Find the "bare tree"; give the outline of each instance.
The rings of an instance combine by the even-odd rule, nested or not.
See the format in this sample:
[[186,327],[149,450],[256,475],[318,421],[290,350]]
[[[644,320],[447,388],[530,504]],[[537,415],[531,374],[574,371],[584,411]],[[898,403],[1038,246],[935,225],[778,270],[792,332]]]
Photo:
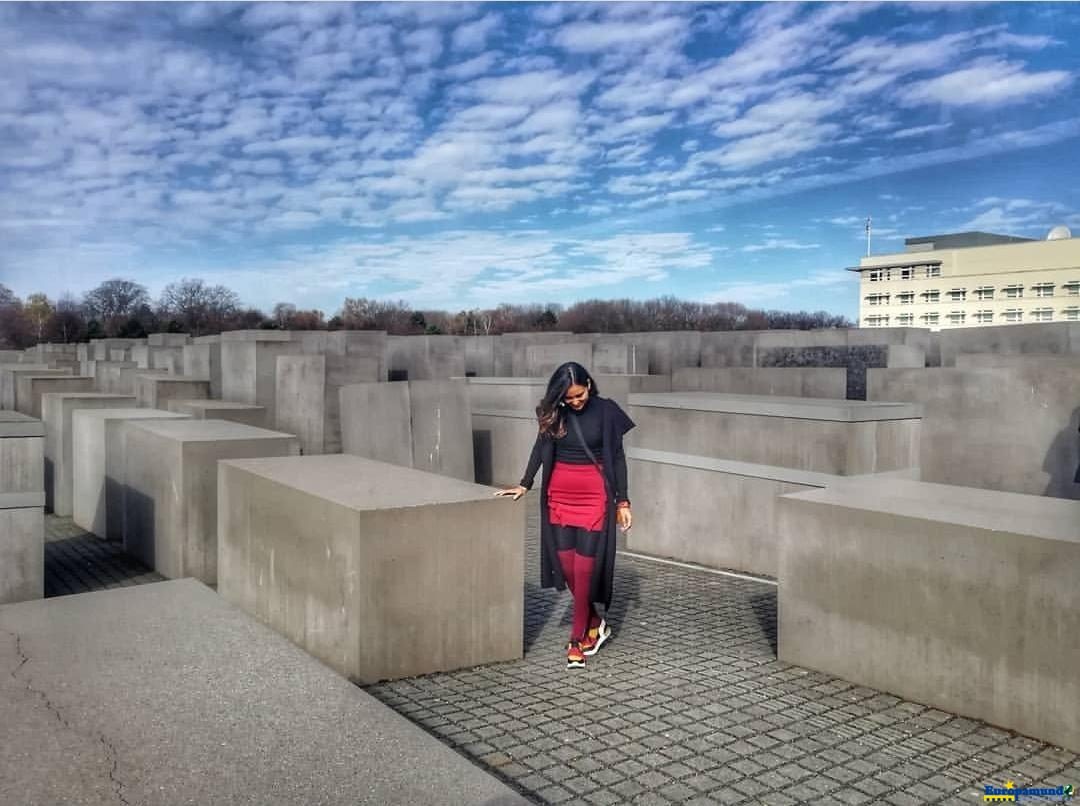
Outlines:
[[46,327],[55,309],[45,293],[34,293],[27,296],[23,307],[24,311],[35,331],[37,342],[43,341]]
[[163,290],[159,303],[162,314],[176,321],[181,329],[196,336],[201,335],[209,331],[220,332],[226,322],[239,308],[239,297],[232,291],[221,285],[209,286],[200,278],[184,278],[178,281],[167,285]]
[[118,278],[114,278],[103,282],[84,296],[84,306],[88,314],[100,321],[106,335],[112,336],[131,329],[129,320],[136,316],[144,306],[149,308],[150,298],[145,287],[133,281]]
[[66,343],[83,340],[86,333],[86,321],[82,307],[70,294],[64,294],[58,301],[49,324],[49,337]]

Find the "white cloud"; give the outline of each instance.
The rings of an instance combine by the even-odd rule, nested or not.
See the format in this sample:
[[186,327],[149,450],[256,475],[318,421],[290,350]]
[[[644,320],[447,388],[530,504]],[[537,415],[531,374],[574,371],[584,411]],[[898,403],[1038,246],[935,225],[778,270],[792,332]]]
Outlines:
[[803,243],[788,239],[770,238],[761,243],[745,245],[740,250],[744,252],[754,252],[776,250],[808,250],[820,248],[820,244],[812,243]]
[[669,42],[680,38],[687,32],[688,20],[681,17],[670,17],[647,22],[576,22],[567,24],[556,33],[553,43],[568,51],[578,53],[595,53],[628,46],[640,47],[659,42]]
[[1021,63],[998,61],[983,61],[938,77],[914,83],[900,93],[901,102],[909,106],[937,103],[946,106],[996,106],[1023,101],[1060,90],[1072,82],[1072,75],[1060,69],[1029,73]]
[[931,124],[921,126],[905,128],[893,132],[888,136],[892,139],[907,139],[937,132],[948,130],[953,124],[946,122],[945,123]]
[[474,21],[462,25],[455,29],[451,38],[451,46],[456,51],[475,51],[483,49],[492,33],[500,27],[500,21],[498,16],[494,12]]

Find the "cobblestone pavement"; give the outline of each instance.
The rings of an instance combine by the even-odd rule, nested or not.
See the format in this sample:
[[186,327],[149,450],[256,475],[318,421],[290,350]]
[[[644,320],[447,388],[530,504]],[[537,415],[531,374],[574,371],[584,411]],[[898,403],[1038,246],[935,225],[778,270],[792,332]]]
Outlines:
[[[526,566],[526,652],[521,661],[379,684],[364,689],[538,803],[637,804],[890,804],[894,806],[982,803],[982,786],[1011,780],[1026,786],[1080,785],[1080,756],[980,723],[777,661],[776,656],[776,594],[771,584],[622,556],[618,559],[612,640],[582,670],[566,670],[564,652],[570,617],[570,595],[537,588],[537,521],[532,495]],[[162,578],[63,519],[48,518],[46,560],[47,595],[154,581]]]
[[161,581],[165,578],[123,552],[119,543],[103,541],[75,525],[71,519],[46,515],[45,523],[45,597],[52,597],[103,589]]

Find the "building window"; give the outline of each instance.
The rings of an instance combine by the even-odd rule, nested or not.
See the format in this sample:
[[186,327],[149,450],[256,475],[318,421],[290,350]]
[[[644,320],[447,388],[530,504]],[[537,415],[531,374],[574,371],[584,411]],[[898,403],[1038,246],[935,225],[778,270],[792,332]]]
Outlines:
[[939,313],[929,313],[927,314],[923,314],[920,318],[923,323],[927,325],[939,325]]
[[905,280],[911,280],[915,278],[915,270],[914,266],[909,268],[902,268],[900,271],[900,279]]
[[961,302],[966,300],[966,289],[951,289],[948,293],[949,300],[955,302]]
[[993,320],[993,312],[990,310],[980,310],[974,313],[974,318],[977,323],[984,324],[991,323]]
[[881,269],[879,270],[874,270],[869,272],[869,277],[870,281],[882,281],[891,279],[891,274],[889,270]]
[[1074,307],[1065,308],[1062,312],[1064,319],[1068,321],[1080,321],[1080,307]]
[[1043,283],[1039,283],[1032,286],[1036,297],[1040,298],[1045,297],[1054,297],[1054,283],[1045,282]]
[[866,297],[868,304],[872,306],[883,305],[887,305],[889,302],[890,294],[871,294]]
[[912,292],[903,292],[898,294],[898,300],[899,304],[914,304],[915,300],[915,292],[911,291]]
[[873,315],[866,317],[866,324],[870,327],[874,327],[887,326],[889,321],[889,315]]
[[1070,281],[1063,284],[1066,295],[1071,296],[1080,296],[1080,281]]
[[940,266],[927,266],[925,276],[928,278],[935,278],[941,276],[941,270]]
[[1004,313],[1005,321],[1009,323],[1017,323],[1022,321],[1022,310],[1013,308],[1014,309],[1006,309]]
[[898,315],[897,320],[897,324],[900,326],[910,326],[914,324],[914,314],[907,313]]
[[931,290],[922,292],[923,301],[927,303],[935,303],[940,302],[940,290]]
[[961,311],[953,311],[948,314],[948,319],[949,323],[954,325],[963,324],[965,320],[965,312]]
[[975,295],[977,300],[994,300],[994,287],[990,286],[983,286],[975,289]]
[[1004,287],[1005,298],[1010,299],[1018,299],[1023,297],[1023,286],[1018,284],[1017,284]]
[[1053,315],[1053,310],[1050,308],[1040,308],[1032,311],[1032,314],[1034,321],[1041,322],[1047,322],[1052,321]]

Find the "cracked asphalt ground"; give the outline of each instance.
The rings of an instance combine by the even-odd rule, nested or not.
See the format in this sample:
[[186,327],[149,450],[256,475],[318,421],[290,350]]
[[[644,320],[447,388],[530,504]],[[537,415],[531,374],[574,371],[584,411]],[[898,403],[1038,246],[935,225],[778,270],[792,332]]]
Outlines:
[[[570,595],[538,588],[538,520],[533,499],[527,534],[525,656],[520,661],[378,684],[366,690],[536,803],[643,804],[890,804],[894,806],[982,803],[983,786],[1012,780],[1024,786],[1080,785],[1080,759],[1077,755],[1013,733],[776,660],[776,594],[772,584],[623,556],[617,562],[616,599],[611,616],[616,635],[583,670],[566,671],[564,651],[570,616]],[[53,595],[154,581],[161,578],[111,545],[83,533],[67,519],[47,519],[46,587]]]

